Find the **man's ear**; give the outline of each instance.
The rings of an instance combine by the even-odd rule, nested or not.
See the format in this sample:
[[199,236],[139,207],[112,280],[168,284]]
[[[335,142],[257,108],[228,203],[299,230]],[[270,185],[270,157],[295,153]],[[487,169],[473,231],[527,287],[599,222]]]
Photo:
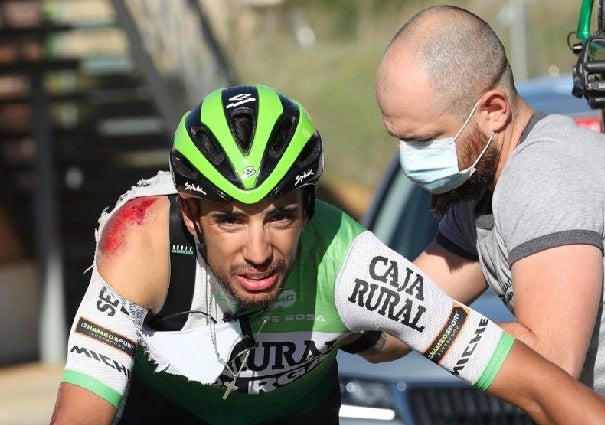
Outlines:
[[480,112],[477,121],[484,134],[488,135],[494,132],[498,133],[500,131],[510,122],[511,114],[511,101],[505,91],[498,89],[493,89],[486,92],[480,100],[480,104],[479,108]]
[[192,198],[186,199],[178,195],[178,200],[181,210],[181,214],[183,218],[185,225],[190,233],[194,236],[196,235],[195,226],[200,215],[200,209],[199,200]]

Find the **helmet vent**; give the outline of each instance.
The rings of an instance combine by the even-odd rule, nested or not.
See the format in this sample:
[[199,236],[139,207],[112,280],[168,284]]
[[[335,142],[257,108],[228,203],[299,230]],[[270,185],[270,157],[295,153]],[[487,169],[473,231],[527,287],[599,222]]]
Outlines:
[[321,153],[322,148],[321,139],[319,135],[315,134],[310,139],[305,146],[299,155],[296,162],[299,167],[304,167],[312,163]]
[[192,166],[190,162],[178,152],[173,150],[170,155],[171,163],[171,167],[174,173],[179,175],[192,181],[196,181],[199,177],[199,174],[196,169]]
[[222,150],[215,139],[210,135],[208,133],[204,127],[196,126],[191,128],[191,134],[197,146],[208,160],[215,165],[220,164],[225,158]]
[[269,153],[273,158],[278,158],[282,156],[295,131],[297,121],[296,117],[284,115],[283,114],[275,125],[270,138]]
[[253,127],[253,122],[252,117],[248,114],[237,114],[232,117],[231,126],[231,130],[234,137],[240,149],[244,154],[248,154],[252,143]]

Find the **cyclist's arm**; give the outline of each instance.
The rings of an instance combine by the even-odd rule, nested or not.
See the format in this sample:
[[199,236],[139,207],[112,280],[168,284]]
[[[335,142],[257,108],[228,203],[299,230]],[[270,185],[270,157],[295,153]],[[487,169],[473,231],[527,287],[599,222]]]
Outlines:
[[138,305],[156,312],[160,310],[164,301],[170,274],[168,225],[169,209],[169,199],[164,196],[153,196],[132,199],[116,211],[106,224],[98,244],[96,262],[99,272],[115,291],[125,298]]
[[[487,393],[513,404],[528,412],[537,423],[544,424],[567,424],[572,423],[593,424],[600,424],[605,416],[605,401],[587,387],[575,380],[561,369],[540,356],[520,341],[516,341],[513,345],[494,380],[488,389]],[[387,334],[388,338],[383,351],[374,355],[359,354],[368,360],[377,362],[393,360],[400,357],[404,346],[410,352],[410,346]]]
[[[465,259],[454,254],[434,241],[412,262],[421,268],[424,273],[440,286],[441,290],[454,299],[468,305],[486,290],[486,284],[478,262]],[[410,346],[391,335],[384,333],[385,343],[379,352],[372,351],[355,353],[370,362],[375,363],[397,360],[412,351]],[[353,334],[346,342],[350,343],[359,338],[360,334]]]
[[110,425],[116,412],[116,408],[110,403],[93,393],[81,387],[67,383],[61,383],[59,389],[53,415],[50,424],[53,425],[80,425],[84,424],[89,425]]
[[370,328],[383,330],[396,336],[445,369],[478,388],[524,409],[537,421],[544,424],[601,423],[605,413],[605,401],[556,366],[504,332],[495,324],[477,312],[454,301],[444,293],[419,269],[400,255],[387,247],[366,231],[353,243],[338,278],[335,294],[336,307],[343,322],[352,332]]
[[166,197],[137,198],[127,203],[114,213],[102,230],[98,244],[90,283],[75,316],[69,336],[67,359],[52,418],[52,425],[66,424],[91,425],[110,424],[127,386],[144,317],[149,310],[159,311],[165,296],[169,274],[168,225],[168,201]]
[[513,404],[528,412],[535,421],[540,424],[581,424],[585,425],[602,424],[605,417],[605,400],[565,372],[557,366],[540,356],[520,341],[515,341],[513,346],[494,380],[488,389],[487,393]]

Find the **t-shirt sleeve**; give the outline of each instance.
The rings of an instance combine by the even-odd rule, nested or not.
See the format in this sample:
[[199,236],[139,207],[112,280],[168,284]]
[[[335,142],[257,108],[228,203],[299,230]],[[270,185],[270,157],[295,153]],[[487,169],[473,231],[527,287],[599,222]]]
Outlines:
[[[558,155],[557,146],[547,150],[535,144],[518,151],[507,167],[506,172],[500,180],[493,198],[494,206],[494,223],[502,237],[502,242],[508,253],[508,262],[510,266],[520,259],[541,251],[558,246],[574,244],[585,244],[594,245],[603,251],[603,239],[605,186],[595,177],[604,175],[599,169],[593,173],[586,169],[593,165],[587,161],[583,167],[582,157],[572,161],[577,165],[570,167],[570,153]],[[550,143],[547,139],[542,145]],[[544,150],[550,153],[546,157]]]
[[475,203],[471,201],[461,201],[452,205],[440,221],[436,237],[436,241],[440,246],[461,257],[473,261],[477,261],[478,257],[475,240],[476,240],[476,232],[474,224],[474,217],[473,212]]

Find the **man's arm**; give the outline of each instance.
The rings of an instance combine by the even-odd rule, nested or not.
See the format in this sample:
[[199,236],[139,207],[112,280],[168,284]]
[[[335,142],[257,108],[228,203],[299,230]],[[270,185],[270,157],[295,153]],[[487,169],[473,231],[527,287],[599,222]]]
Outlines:
[[114,213],[102,230],[98,244],[90,283],[75,316],[68,342],[68,356],[51,423],[55,425],[110,425],[126,387],[132,366],[142,322],[148,310],[158,311],[161,307],[166,293],[169,273],[168,224],[168,200],[164,196],[132,199]]
[[51,420],[50,425],[80,425],[84,424],[89,425],[106,425],[111,423],[116,412],[116,408],[110,403],[91,392],[78,386],[67,383],[61,383],[58,392],[53,414]]
[[[538,424],[568,424],[572,423],[593,424],[602,424],[605,413],[605,401],[587,387],[575,380],[560,368],[540,356],[520,341],[516,341],[513,345],[502,365],[495,379],[487,390],[490,395],[497,397],[519,407],[528,413]],[[384,350],[377,354],[371,355],[358,353],[368,360],[388,361],[388,357],[393,347],[400,355],[402,347],[406,347],[409,352],[411,348],[394,337],[387,334],[388,338]],[[389,343],[394,345],[389,348]]]
[[169,200],[165,195],[132,199],[116,211],[103,230],[99,243],[95,261],[99,271],[106,281],[123,297],[139,305],[156,312],[160,310],[165,298],[170,274],[168,225],[169,209]]
[[564,371],[509,335],[481,314],[451,299],[416,266],[383,244],[372,233],[366,232],[358,237],[349,250],[347,261],[342,267],[335,290],[336,307],[343,323],[352,331],[374,328],[383,330],[406,342],[413,348],[454,375],[482,390],[524,409],[541,424],[602,423],[605,413],[605,401]]
[[[412,262],[420,267],[426,275],[430,277],[447,294],[454,299],[468,305],[482,294],[486,289],[486,283],[478,262],[465,259],[456,255],[445,249],[434,241]],[[372,363],[377,363],[396,360],[408,354],[412,349],[409,345],[388,334],[384,333],[385,343],[381,346],[379,351],[361,352],[355,353]],[[345,343],[350,343],[359,338],[359,334],[353,334]]]
[[471,304],[475,300],[487,289],[487,284],[478,261],[472,261],[461,257],[444,248],[435,241],[434,241],[412,262],[416,265],[449,296],[467,305]]
[[502,325],[508,332],[577,378],[580,374],[594,326],[602,290],[603,280],[603,262],[602,251],[591,245],[566,245],[539,252],[517,261],[512,268],[512,281],[515,298],[515,313],[516,323]]
[[[499,372],[487,391],[491,395],[515,405],[527,412],[538,424],[569,424],[573,423],[592,424],[602,424],[605,417],[605,401],[587,387],[575,380],[560,368],[540,356],[520,341],[516,341],[513,345]],[[372,355],[358,353],[369,361],[389,361],[389,355],[393,355],[393,348],[397,354],[401,354],[403,346],[408,352],[412,350],[406,344],[387,334],[388,338],[383,352]]]
[[[580,374],[594,325],[601,294],[603,278],[602,251],[591,245],[566,245],[539,252],[516,262],[512,268],[512,281],[515,298],[515,322],[502,324],[505,330],[577,378]],[[455,255],[433,242],[414,262],[451,297],[468,305],[484,291],[485,285],[478,263],[469,261]],[[410,349],[406,344],[393,337],[388,337],[384,353],[372,356],[360,355],[369,361],[377,362],[394,360],[408,353]]]
[[515,341],[496,377],[486,392],[492,395],[517,406],[529,414],[537,423],[550,425],[559,424],[564,425],[573,424],[592,425],[603,424],[605,420],[605,400],[565,372],[559,367],[543,358],[520,341]]

